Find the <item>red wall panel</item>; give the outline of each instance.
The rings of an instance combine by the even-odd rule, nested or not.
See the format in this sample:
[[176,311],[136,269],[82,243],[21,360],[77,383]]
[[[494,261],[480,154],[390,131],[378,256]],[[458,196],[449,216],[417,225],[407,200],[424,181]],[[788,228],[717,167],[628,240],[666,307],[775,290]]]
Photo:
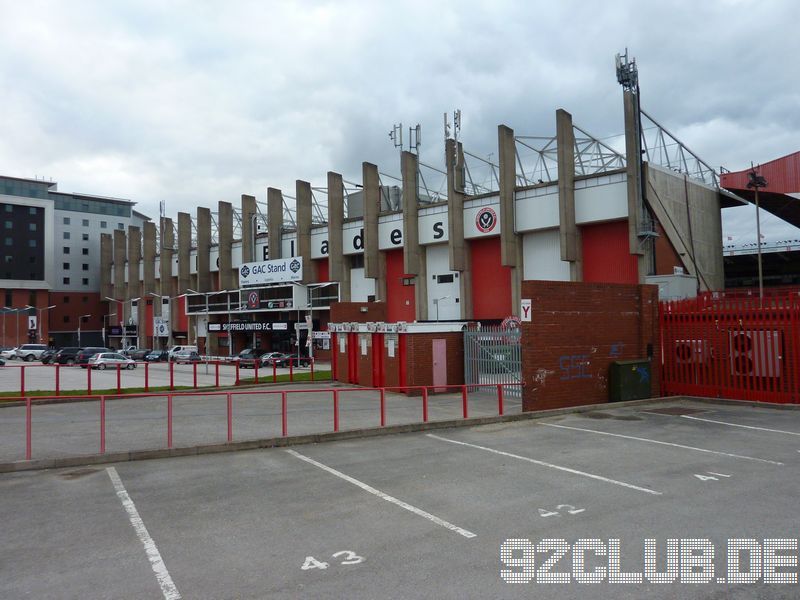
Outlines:
[[580,226],[583,251],[583,279],[586,282],[638,284],[638,260],[636,256],[629,254],[628,225],[627,220]]
[[471,257],[473,315],[475,319],[501,319],[511,315],[511,268],[501,266],[501,258],[500,237],[473,240],[469,242]]
[[399,249],[386,252],[387,303],[387,322],[406,321],[411,322],[415,321],[415,285],[403,285],[402,280],[408,276],[404,274],[403,251]]
[[327,258],[323,259],[313,261],[316,266],[317,282],[321,283],[324,282],[329,282],[329,263]]

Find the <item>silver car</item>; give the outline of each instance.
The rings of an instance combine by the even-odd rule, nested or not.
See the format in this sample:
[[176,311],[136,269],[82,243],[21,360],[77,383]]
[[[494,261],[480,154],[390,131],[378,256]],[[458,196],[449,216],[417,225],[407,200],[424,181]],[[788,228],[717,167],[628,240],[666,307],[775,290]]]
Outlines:
[[122,355],[122,354],[110,352],[103,352],[95,354],[88,359],[88,366],[93,369],[98,369],[103,370],[109,367],[116,368],[119,364],[119,368],[132,369],[136,368],[136,364],[133,360]]

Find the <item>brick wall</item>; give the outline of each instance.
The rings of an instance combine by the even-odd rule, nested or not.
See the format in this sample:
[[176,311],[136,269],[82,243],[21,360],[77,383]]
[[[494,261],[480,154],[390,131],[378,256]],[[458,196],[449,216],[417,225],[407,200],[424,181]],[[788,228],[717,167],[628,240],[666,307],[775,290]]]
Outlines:
[[532,300],[532,322],[522,322],[522,374],[525,385],[523,395],[523,410],[527,411],[608,402],[608,366],[615,360],[648,358],[648,344],[653,355],[651,363],[651,388],[653,395],[659,395],[658,292],[657,286],[536,281],[523,281],[521,297]]
[[[386,312],[387,308],[386,303],[380,302],[336,302],[331,305],[329,322],[337,323],[350,322],[357,322],[361,323],[372,322],[383,322],[387,321]],[[362,312],[362,308],[367,310]]]
[[433,385],[433,339],[446,339],[446,363],[447,383],[454,385],[464,383],[464,371],[463,334],[459,332],[442,333],[407,334],[408,343],[407,348],[407,363],[408,385],[412,386]]

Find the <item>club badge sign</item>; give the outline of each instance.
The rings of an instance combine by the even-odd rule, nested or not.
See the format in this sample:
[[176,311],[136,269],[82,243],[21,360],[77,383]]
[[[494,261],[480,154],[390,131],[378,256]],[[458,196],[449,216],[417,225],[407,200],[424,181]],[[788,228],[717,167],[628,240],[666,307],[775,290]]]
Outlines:
[[302,257],[291,257],[283,259],[278,259],[266,261],[245,263],[239,268],[239,282],[240,286],[297,281],[301,281],[303,277],[303,268]]
[[258,291],[250,291],[248,295],[247,305],[249,309],[255,309],[259,308],[260,304],[260,299]]
[[489,233],[494,229],[497,223],[497,213],[490,207],[484,207],[477,213],[475,223],[478,230],[483,233]]

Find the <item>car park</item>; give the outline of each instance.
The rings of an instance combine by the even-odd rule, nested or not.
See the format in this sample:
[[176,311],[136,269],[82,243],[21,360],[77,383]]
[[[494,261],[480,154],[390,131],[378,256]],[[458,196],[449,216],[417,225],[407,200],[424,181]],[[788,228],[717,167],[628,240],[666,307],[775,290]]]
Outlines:
[[28,362],[30,362],[34,360],[39,359],[42,353],[48,350],[48,346],[43,344],[24,344],[16,349],[16,357]]
[[77,355],[82,349],[78,347],[66,347],[59,349],[53,358],[52,363],[62,365],[74,365],[77,361]]
[[82,368],[86,368],[89,358],[95,354],[103,352],[112,352],[109,348],[103,347],[87,347],[80,350],[77,354],[75,358],[75,364],[79,364]]
[[93,369],[98,369],[103,370],[107,368],[117,368],[118,366],[121,368],[132,369],[136,367],[135,361],[116,352],[99,352],[92,355],[88,360],[88,366]]
[[7,360],[12,360],[16,358],[16,352],[17,348],[12,348],[6,347],[1,349],[0,350],[0,358]]
[[150,362],[167,362],[169,359],[169,351],[165,350],[153,350],[144,356],[144,360]]
[[174,354],[172,360],[178,364],[183,364],[199,362],[202,360],[197,351],[191,350],[184,350],[186,351],[181,351]]

